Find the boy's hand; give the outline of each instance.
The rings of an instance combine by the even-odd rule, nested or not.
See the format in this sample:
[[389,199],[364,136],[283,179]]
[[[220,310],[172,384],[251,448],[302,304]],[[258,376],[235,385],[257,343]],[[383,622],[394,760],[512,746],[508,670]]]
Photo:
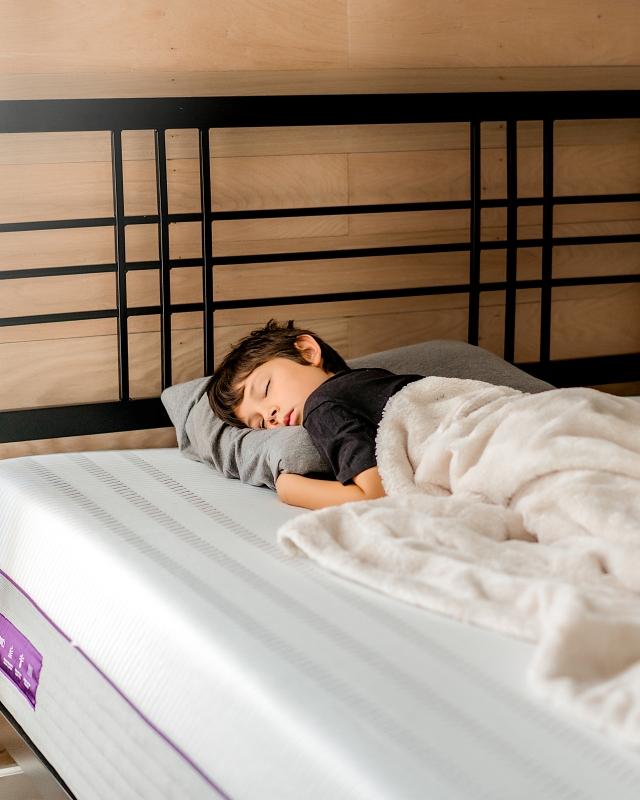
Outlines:
[[276,489],[279,497],[283,502],[304,508],[315,509],[361,500],[373,499],[385,496],[384,490],[377,467],[373,467],[355,476],[352,484],[344,485],[334,480],[327,480],[315,479],[290,473],[281,473],[276,482]]

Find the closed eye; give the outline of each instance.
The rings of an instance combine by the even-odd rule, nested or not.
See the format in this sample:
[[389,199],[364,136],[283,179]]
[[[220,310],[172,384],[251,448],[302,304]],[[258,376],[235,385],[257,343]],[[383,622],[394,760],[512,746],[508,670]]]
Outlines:
[[[270,379],[266,384],[265,389],[264,396],[266,399],[268,392],[270,383]],[[260,426],[258,426],[262,429],[265,429],[265,421],[263,417],[260,422]]]

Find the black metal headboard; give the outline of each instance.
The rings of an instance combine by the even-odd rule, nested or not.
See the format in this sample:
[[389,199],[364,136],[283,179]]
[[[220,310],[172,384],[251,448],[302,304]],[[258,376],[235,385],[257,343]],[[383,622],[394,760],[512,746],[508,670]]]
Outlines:
[[[110,317],[117,318],[120,401],[0,412],[0,442],[18,441],[159,427],[170,424],[159,399],[131,400],[129,386],[128,319],[135,315],[160,314],[161,324],[162,387],[171,384],[171,315],[189,311],[204,311],[204,374],[212,373],[214,313],[221,309],[438,294],[464,293],[468,295],[468,342],[478,344],[480,292],[503,290],[506,296],[504,358],[514,361],[516,290],[537,287],[541,292],[540,361],[518,365],[556,385],[607,383],[639,379],[640,354],[557,361],[550,358],[552,288],[559,286],[640,282],[640,274],[558,278],[553,277],[553,246],[640,242],[639,234],[553,237],[553,206],[564,204],[640,201],[640,193],[555,196],[553,182],[554,124],[557,120],[640,117],[640,90],[614,89],[609,90],[461,92],[194,97],[178,98],[0,101],[0,133],[80,131],[111,131],[114,214],[103,218],[8,223],[0,221],[0,232],[106,226],[114,229],[116,261],[109,264],[0,271],[0,280],[114,271],[117,278],[117,308],[108,310],[2,318],[0,326]],[[470,191],[469,200],[212,212],[209,130],[213,128],[236,127],[424,123],[469,122]],[[416,211],[466,208],[470,213],[469,241],[436,244],[220,257],[213,256],[212,222],[219,220]],[[214,268],[218,265],[446,252],[469,252],[469,280],[462,284],[235,300],[216,300]],[[158,210],[156,215],[125,215],[123,187],[122,130],[154,130]],[[195,129],[199,130],[201,212],[197,213],[168,213],[165,134],[168,129]],[[505,121],[506,129],[507,194],[498,200],[481,198],[481,121]],[[543,194],[537,197],[520,197],[517,186],[517,121],[541,120],[543,125]],[[161,269],[160,306],[128,307],[126,272],[150,268]],[[125,226],[153,223],[158,226],[159,260],[150,262],[128,262],[125,253]],[[171,260],[169,249],[169,223],[200,221],[203,258]],[[173,304],[170,291],[170,269],[179,266],[202,266],[203,303]],[[481,241],[481,209],[490,207],[507,208],[507,228],[505,241]],[[506,280],[488,283],[480,280],[480,252],[490,249],[506,250]],[[542,248],[542,274],[538,280],[517,280],[516,270],[519,248]],[[518,239],[517,210],[524,206],[542,207],[542,238]]]

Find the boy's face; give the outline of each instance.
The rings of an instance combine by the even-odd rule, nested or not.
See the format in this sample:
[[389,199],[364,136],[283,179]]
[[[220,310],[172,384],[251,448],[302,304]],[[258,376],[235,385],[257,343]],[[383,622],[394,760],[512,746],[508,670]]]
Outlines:
[[234,410],[236,417],[248,427],[271,429],[284,426],[302,424],[304,404],[311,393],[332,375],[321,368],[322,361],[319,347],[312,337],[303,336],[298,339],[300,349],[308,361],[306,365],[281,357],[272,359],[253,370],[246,379],[239,384],[244,390],[243,399]]

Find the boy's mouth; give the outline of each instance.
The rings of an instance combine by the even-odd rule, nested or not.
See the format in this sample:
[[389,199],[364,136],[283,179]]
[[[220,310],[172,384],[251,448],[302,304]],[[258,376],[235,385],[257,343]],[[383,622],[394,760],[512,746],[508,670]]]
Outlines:
[[296,416],[295,409],[291,409],[285,416],[283,422],[285,426],[287,426],[295,424],[295,418]]

